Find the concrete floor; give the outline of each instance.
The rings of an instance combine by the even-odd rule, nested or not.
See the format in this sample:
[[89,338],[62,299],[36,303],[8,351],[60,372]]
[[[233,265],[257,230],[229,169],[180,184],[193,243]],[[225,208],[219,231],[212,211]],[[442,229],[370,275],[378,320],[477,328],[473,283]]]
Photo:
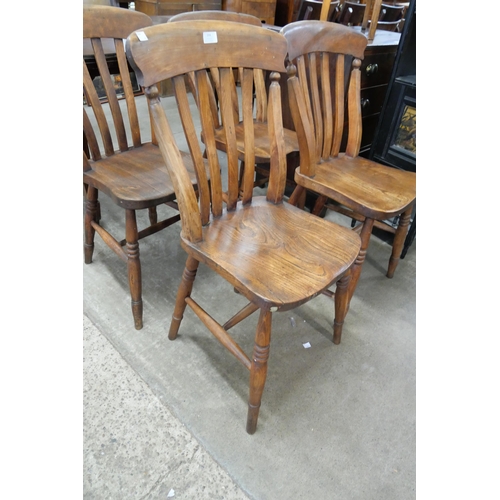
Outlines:
[[[333,304],[323,295],[291,312],[274,315],[269,370],[256,434],[250,437],[245,431],[248,384],[248,372],[216,341],[191,311],[187,310],[176,342],[166,339],[174,301],[186,257],[179,244],[179,224],[141,241],[144,312],[144,328],[138,332],[133,326],[125,265],[97,236],[93,264],[83,266],[84,288],[84,493],[85,499],[204,499],[344,499],[402,500],[415,498],[416,470],[415,442],[416,240],[391,281],[384,276],[391,245],[377,237],[372,237],[363,272],[344,327],[342,343],[336,347],[332,342]],[[222,323],[245,303],[220,277],[201,265],[192,295]],[[102,214],[105,225],[123,235],[123,211],[102,196]],[[233,329],[233,334],[245,351],[250,352],[257,318],[253,315]],[[326,216],[347,225],[349,221],[330,213]]]

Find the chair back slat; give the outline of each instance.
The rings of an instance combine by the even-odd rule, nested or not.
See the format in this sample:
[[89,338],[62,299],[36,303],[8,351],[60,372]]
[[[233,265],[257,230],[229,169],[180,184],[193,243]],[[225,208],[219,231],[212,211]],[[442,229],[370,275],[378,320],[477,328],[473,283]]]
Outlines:
[[[309,84],[311,101],[312,116],[313,116],[316,133],[316,149],[318,154],[320,154],[321,148],[323,141],[323,123],[320,93],[321,93],[320,86],[320,81],[318,75],[318,68],[317,64],[316,53],[311,53],[306,56],[308,63],[306,66],[308,70],[306,74],[306,79],[304,83],[307,84],[307,80],[309,79]],[[303,95],[308,96],[307,92]]]
[[91,39],[94,51],[94,55],[105,91],[111,112],[114,126],[120,151],[128,151],[128,146],[123,118],[117,97],[115,89],[104,53],[101,39]]
[[323,159],[328,158],[330,154],[333,136],[333,118],[332,101],[330,79],[330,74],[329,55],[324,53],[320,55],[321,69],[321,79],[320,77],[322,94],[322,109],[324,110],[323,119],[323,140],[322,149],[320,154]]
[[203,157],[197,133],[190,108],[188,97],[188,92],[186,87],[184,78],[181,76],[173,79],[174,90],[178,106],[179,114],[185,133],[191,157],[195,166],[195,172],[197,180],[201,221],[202,225],[208,224],[210,217],[210,194],[207,175],[204,164]]
[[[253,188],[254,180],[255,148],[255,138],[253,132],[253,127],[245,126],[244,131],[244,149],[245,153],[244,162],[244,169],[242,181],[243,186],[242,203],[246,204],[251,200]],[[242,118],[245,125],[253,121],[253,98],[254,78],[253,71],[249,69],[242,69],[241,74],[242,112]]]
[[265,76],[263,71],[259,70],[255,70],[254,73],[255,97],[255,101],[256,115],[255,117],[258,122],[263,122],[267,120],[267,94],[265,82]]
[[83,110],[83,129],[84,135],[90,155],[90,159],[97,161],[101,159],[101,154],[98,142],[95,133],[94,129],[91,123],[85,108]]
[[270,174],[268,187],[266,195],[266,199],[271,202],[277,204],[282,202],[284,192],[286,185],[286,157],[284,137],[282,117],[281,92],[279,84],[279,74],[274,72],[270,75],[271,81],[269,92],[268,114],[267,121],[269,125],[270,145]]
[[216,146],[214,129],[215,125],[212,112],[211,99],[212,89],[205,70],[196,71],[196,84],[198,92],[200,119],[204,141],[206,156],[209,165],[210,173],[211,211],[214,217],[218,217],[222,214],[223,206],[222,191],[222,181],[220,173],[220,165]]
[[84,60],[83,65],[83,88],[88,103],[92,107],[102,139],[105,155],[110,157],[114,152],[113,143],[108,123],[98,95]]
[[[133,32],[127,39],[127,56],[145,90],[152,112],[158,142],[175,189],[180,211],[183,236],[194,243],[203,237],[203,228],[214,219],[232,211],[242,204],[251,203],[255,173],[256,139],[254,128],[263,125],[256,121],[257,107],[253,97],[266,87],[265,75],[272,75],[268,94],[260,109],[265,110],[271,155],[268,199],[274,203],[282,202],[286,178],[286,160],[281,108],[280,74],[285,73],[286,41],[282,35],[262,27],[221,21],[195,20],[191,22],[167,23],[144,29],[147,40],[141,42]],[[185,137],[198,178],[199,202],[191,183],[164,110],[160,104],[155,83],[169,78],[174,78],[174,89]],[[185,78],[192,71],[192,86],[195,90],[196,106],[189,106]],[[214,115],[213,100],[214,92],[217,98],[219,122]],[[201,161],[200,137],[205,150],[206,164]],[[242,159],[246,165],[240,180],[239,163]],[[201,134],[197,134],[194,125],[198,118],[201,125]],[[202,172],[206,167],[208,162],[210,183]],[[217,151],[222,137],[224,144],[224,154]],[[235,107],[235,96],[238,96],[238,114]],[[196,115],[192,120],[189,113]]]
[[232,68],[220,68],[220,107],[223,127],[225,135],[225,139],[227,162],[227,179],[228,183],[227,190],[227,209],[231,211],[235,209],[239,194],[238,169],[239,165],[239,161],[236,137],[236,131],[237,117],[235,116],[233,88],[234,90],[234,78]]
[[359,153],[362,135],[362,118],[360,98],[361,74],[360,70],[361,62],[359,59],[354,59],[352,64],[353,68],[350,79],[348,93],[348,120],[349,124],[348,133],[348,139],[346,149],[346,156],[356,157]]
[[195,192],[188,172],[185,167],[180,151],[177,147],[173,147],[176,143],[175,138],[159,98],[158,90],[156,85],[152,85],[145,89],[148,98],[159,147],[165,161],[176,195],[176,199],[181,215],[182,231],[185,237],[190,241],[197,242],[202,240],[202,226],[197,196]]
[[339,154],[343,135],[345,114],[345,58],[344,54],[339,54],[336,56],[335,69],[334,96],[334,105],[335,109],[334,116],[335,121],[334,126],[333,138],[330,155],[335,158]]
[[309,96],[308,71],[306,67],[306,61],[308,61],[308,56],[298,56],[296,62],[297,73],[299,79],[298,83],[301,87],[304,98],[304,103],[306,107],[307,119],[312,125],[313,121],[313,114],[311,106],[311,102]]
[[132,139],[133,146],[138,148],[141,144],[141,136],[135,98],[129,71],[128,64],[125,54],[123,40],[117,39],[115,42],[117,57],[122,85],[127,107],[128,116]]

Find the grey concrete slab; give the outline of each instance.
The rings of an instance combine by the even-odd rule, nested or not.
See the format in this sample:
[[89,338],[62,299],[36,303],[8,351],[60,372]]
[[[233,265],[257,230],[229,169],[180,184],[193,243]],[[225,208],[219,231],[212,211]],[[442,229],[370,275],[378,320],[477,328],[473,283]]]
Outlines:
[[196,440],[179,420],[174,417],[130,366],[85,315],[83,325],[84,367],[84,449],[83,498],[87,500],[112,499],[221,499],[229,498],[243,500],[248,498],[228,475]]

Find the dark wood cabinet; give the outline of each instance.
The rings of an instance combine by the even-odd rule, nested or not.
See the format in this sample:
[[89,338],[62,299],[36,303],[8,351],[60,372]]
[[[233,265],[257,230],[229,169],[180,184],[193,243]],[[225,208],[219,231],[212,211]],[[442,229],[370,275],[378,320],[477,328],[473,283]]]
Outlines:
[[[364,156],[368,155],[371,147],[388,88],[397,51],[401,35],[398,33],[378,30],[375,35],[373,42],[368,44],[365,53],[361,68],[361,90],[362,122],[363,130],[360,155]],[[352,29],[359,30],[360,28],[353,27]]]
[[[411,0],[406,12],[405,23],[392,71],[384,103],[377,126],[373,142],[369,152],[369,158],[386,165],[410,171],[416,172],[416,0]],[[416,235],[416,212],[414,212],[402,254],[402,259],[411,245]]]
[[416,1],[412,0],[407,11],[405,24],[390,79],[386,96],[369,156],[376,161],[398,168],[412,171],[416,171],[416,15],[415,11]]
[[171,16],[179,13],[197,10],[221,10],[221,0],[135,0],[135,10],[142,12],[150,16]]

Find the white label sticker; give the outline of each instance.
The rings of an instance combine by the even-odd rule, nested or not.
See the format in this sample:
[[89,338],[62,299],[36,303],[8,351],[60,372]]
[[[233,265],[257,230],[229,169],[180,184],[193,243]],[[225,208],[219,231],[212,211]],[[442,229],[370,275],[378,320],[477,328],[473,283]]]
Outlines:
[[213,31],[209,32],[203,32],[203,40],[205,44],[216,43],[218,42],[217,37],[217,32]]
[[303,343],[303,347],[306,348],[310,348],[311,346],[310,342],[305,342],[307,343]]
[[141,31],[137,32],[136,31],[137,36],[140,41],[144,41],[148,40],[148,39],[145,33]]

